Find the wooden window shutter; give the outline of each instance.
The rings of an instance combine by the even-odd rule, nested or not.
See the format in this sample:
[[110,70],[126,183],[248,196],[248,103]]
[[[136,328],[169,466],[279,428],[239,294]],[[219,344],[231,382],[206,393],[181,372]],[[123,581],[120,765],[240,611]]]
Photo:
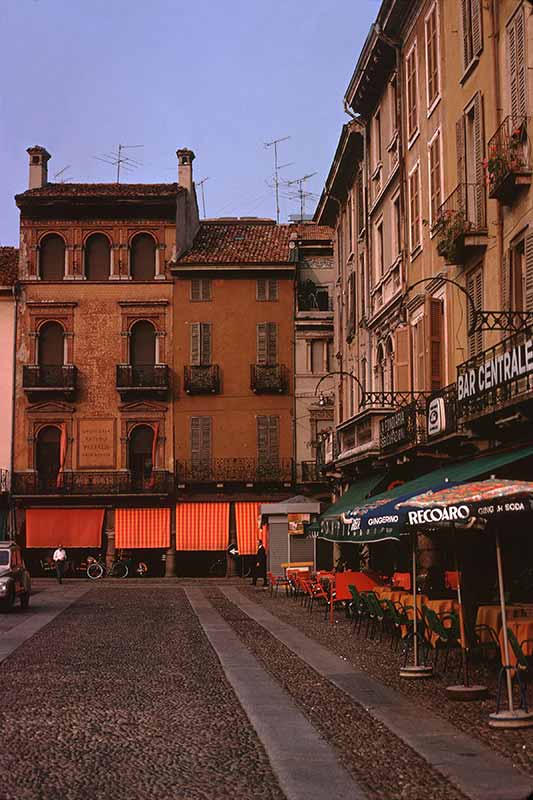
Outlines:
[[191,279],[191,292],[190,296],[192,301],[201,301],[201,279]]
[[426,387],[426,378],[425,365],[426,361],[425,356],[425,342],[424,319],[422,316],[414,327],[414,345],[415,357],[416,379],[415,391],[425,391]]
[[502,310],[511,310],[513,305],[512,300],[512,259],[508,250],[503,254],[502,265]]
[[267,279],[258,279],[256,287],[256,299],[259,301],[267,301]]
[[521,123],[521,118],[527,114],[527,78],[526,45],[524,10],[520,8],[507,28],[507,61],[510,101],[510,111],[512,118],[512,124],[514,128]]
[[465,118],[462,114],[456,123],[456,144],[457,166],[457,176],[458,184],[464,184],[466,181],[465,145]]
[[257,416],[257,456],[259,462],[265,462],[268,458],[268,454],[269,418],[265,416]]
[[211,324],[209,323],[201,323],[200,328],[200,361],[201,365],[207,366],[211,364]]
[[278,346],[277,327],[277,323],[267,323],[267,363],[274,366],[277,362],[277,352]]
[[268,279],[268,299],[271,301],[278,301],[278,283],[277,279]]
[[463,44],[463,71],[466,70],[472,59],[471,33],[470,16],[470,0],[461,0],[461,29]]
[[415,45],[408,56],[406,68],[407,74],[407,111],[408,133],[408,137],[410,140],[416,131],[418,126],[418,109],[417,86],[417,51]]
[[431,224],[434,224],[438,216],[439,209],[442,203],[441,176],[440,151],[440,134],[435,137],[429,148],[430,198]]
[[[478,311],[483,309],[483,274],[482,267],[478,267],[467,275],[467,291],[471,296],[474,302],[475,307]],[[468,336],[468,343],[469,357],[476,355],[482,351],[483,347],[483,332],[478,329]],[[467,324],[470,329],[473,313],[469,302],[468,305]]]
[[425,28],[426,38],[427,64],[427,92],[429,106],[434,102],[439,92],[439,74],[438,51],[438,25],[437,6],[435,5],[427,19]]
[[475,163],[476,186],[475,189],[475,218],[478,229],[485,227],[485,173],[483,161],[484,157],[484,137],[483,114],[483,102],[481,92],[477,92],[474,101],[474,131]]
[[191,333],[191,365],[196,366],[200,365],[201,361],[201,323],[192,323],[190,327]]
[[428,361],[430,373],[430,390],[434,391],[442,388],[443,383],[444,363],[444,329],[443,302],[439,299],[430,297],[426,299],[426,310],[427,340],[429,348],[429,357]]
[[533,230],[527,234],[525,241],[525,311],[533,311]]
[[411,344],[411,325],[405,325],[397,329],[395,335],[394,384],[398,392],[411,391],[411,373],[410,366]]
[[204,301],[211,301],[211,291],[212,283],[211,279],[201,279],[201,299]]
[[472,54],[471,58],[475,56],[479,56],[482,51],[483,47],[482,11],[481,0],[469,0],[471,7],[471,25],[472,47]]
[[279,416],[269,416],[268,419],[269,460],[274,464],[278,464],[280,455],[279,450]]
[[257,365],[263,365],[267,364],[267,323],[259,323],[257,326]]
[[200,417],[191,417],[191,459],[193,463],[206,462],[211,460],[212,440],[212,421],[211,417],[202,416]]

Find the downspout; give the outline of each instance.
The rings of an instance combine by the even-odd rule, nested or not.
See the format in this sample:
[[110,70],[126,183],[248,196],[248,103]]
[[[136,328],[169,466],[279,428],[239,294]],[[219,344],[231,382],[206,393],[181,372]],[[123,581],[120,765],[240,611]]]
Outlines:
[[298,259],[295,263],[295,273],[293,283],[293,321],[292,353],[293,391],[293,398],[292,409],[293,413],[292,420],[292,439],[293,461],[291,471],[292,484],[295,485],[298,477],[297,470],[297,413],[296,390],[297,386],[296,349],[296,328],[298,304],[298,285],[300,257],[298,243],[294,242],[297,249]]
[[13,379],[12,392],[11,427],[10,467],[9,486],[9,504],[10,516],[12,516],[12,523],[11,532],[16,533],[16,527],[15,508],[12,498],[12,494],[14,475],[15,435],[15,416],[17,364],[16,358],[17,348],[18,322],[18,301],[20,288],[17,281],[12,288],[12,293],[14,301],[14,327],[13,356],[12,375]]
[[[496,122],[497,131],[502,123],[503,109],[501,105],[502,98],[501,93],[500,68],[499,45],[500,40],[499,27],[499,15],[498,0],[491,0],[490,7],[491,34],[493,53],[493,74],[495,98]],[[497,247],[499,294],[501,301],[501,309],[504,305],[503,290],[504,239],[502,202],[498,199],[496,203],[496,243]]]

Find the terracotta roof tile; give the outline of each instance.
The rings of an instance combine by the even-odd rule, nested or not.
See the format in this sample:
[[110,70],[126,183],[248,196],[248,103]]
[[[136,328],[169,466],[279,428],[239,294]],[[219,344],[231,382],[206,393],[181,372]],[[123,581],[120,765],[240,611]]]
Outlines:
[[173,197],[180,191],[184,191],[177,183],[147,184],[88,183],[87,183],[50,183],[42,187],[28,190],[16,196],[16,200],[26,201],[35,198],[95,199],[108,197],[120,199],[124,198],[129,199],[144,198]]
[[297,235],[299,240],[326,241],[333,240],[334,232],[333,228],[326,225],[319,225],[312,223],[296,223],[291,226],[291,228]]
[[223,220],[202,221],[191,250],[179,259],[178,264],[272,264],[289,263],[289,246],[291,229],[289,225],[277,225],[274,221],[266,220],[238,220],[233,221]]
[[19,249],[14,247],[0,246],[0,286],[10,286],[14,285],[18,278]]

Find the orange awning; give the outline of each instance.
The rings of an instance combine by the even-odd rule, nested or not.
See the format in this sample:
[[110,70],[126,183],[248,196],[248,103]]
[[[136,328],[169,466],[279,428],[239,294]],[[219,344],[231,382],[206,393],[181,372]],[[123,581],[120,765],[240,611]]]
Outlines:
[[26,510],[26,546],[36,548],[56,548],[61,543],[66,549],[83,547],[101,548],[102,530],[104,515],[104,509],[86,509],[40,508]]
[[258,526],[258,518],[260,514],[260,504],[253,502],[236,502],[235,507],[237,542],[238,550],[240,555],[248,555],[257,553],[257,539],[262,538]]
[[115,513],[115,549],[135,549],[168,548],[170,544],[170,508],[118,508]]
[[229,529],[229,503],[217,502],[210,503],[182,503],[177,505],[176,512],[176,551],[201,551],[224,550],[228,547]]

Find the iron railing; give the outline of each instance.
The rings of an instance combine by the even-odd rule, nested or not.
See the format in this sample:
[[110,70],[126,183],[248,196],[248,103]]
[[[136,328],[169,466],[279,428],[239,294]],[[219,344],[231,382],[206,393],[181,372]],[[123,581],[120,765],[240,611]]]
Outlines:
[[530,173],[532,168],[528,127],[530,118],[524,115],[506,117],[488,144],[487,175],[488,173],[489,197],[500,199],[505,202],[509,202],[512,198],[515,186],[515,178],[521,173]]
[[426,392],[398,391],[365,391],[362,395],[360,403],[360,411],[369,409],[380,410],[396,409],[408,405],[414,401],[427,398],[430,393]]
[[297,481],[301,483],[306,483],[321,482],[323,479],[322,473],[318,467],[316,461],[302,461],[297,463]]
[[23,389],[33,391],[59,391],[63,392],[67,391],[71,392],[76,389],[77,381],[77,368],[73,365],[25,365],[23,368]]
[[166,391],[169,387],[169,370],[168,365],[162,364],[135,366],[127,364],[118,364],[116,371],[116,386],[119,391],[133,391],[140,390],[147,391],[151,390],[160,391]]
[[287,368],[283,365],[265,365],[253,364],[251,367],[251,388],[253,392],[259,394],[286,393],[288,389],[289,380],[289,374]]
[[382,453],[390,453],[397,450],[401,450],[426,442],[426,403],[427,393],[420,393],[420,397],[411,403],[400,408],[380,421],[380,449]]
[[522,401],[533,399],[533,341],[531,329],[526,329],[503,340],[469,359],[457,367],[457,413],[459,419],[471,418],[495,411],[503,406]]
[[173,479],[170,472],[155,469],[150,475],[137,475],[127,471],[76,471],[72,472],[66,471],[60,475],[40,475],[36,472],[13,473],[12,493],[16,495],[39,495],[62,494],[97,495],[135,494],[139,493],[156,494],[166,494],[172,491],[173,485]]
[[482,183],[460,183],[440,206],[437,218],[434,222],[432,230],[437,236],[437,245],[438,253],[448,261],[459,263],[463,257],[464,237],[470,234],[485,234],[487,230],[486,211],[486,186]]
[[292,459],[271,459],[261,460],[250,458],[216,458],[203,460],[176,461],[176,478],[179,483],[231,483],[292,482]]
[[220,390],[220,371],[218,365],[192,365],[184,367],[184,388],[186,393],[193,394],[218,393]]

